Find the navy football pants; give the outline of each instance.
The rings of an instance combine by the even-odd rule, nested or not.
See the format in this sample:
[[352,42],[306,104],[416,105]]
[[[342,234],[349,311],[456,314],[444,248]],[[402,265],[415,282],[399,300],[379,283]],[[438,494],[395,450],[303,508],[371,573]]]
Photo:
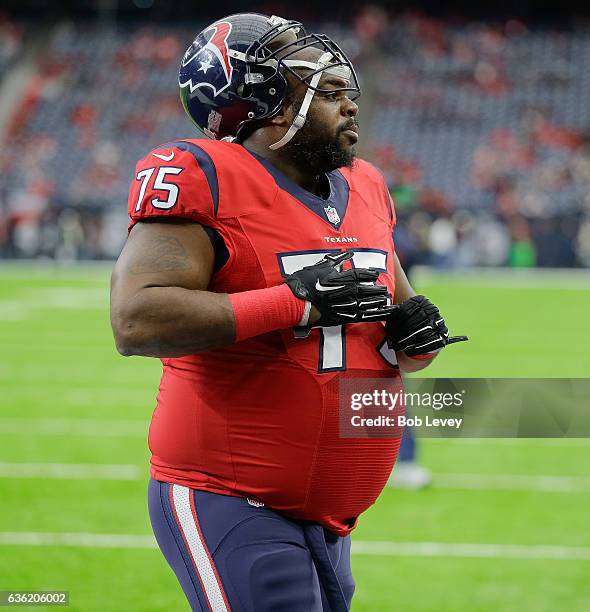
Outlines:
[[183,486],[151,480],[149,484],[149,510],[152,526],[159,546],[176,575],[193,610],[277,612],[309,612],[324,611],[339,612],[349,610],[355,585],[350,570],[350,537],[339,537],[323,529],[320,525],[293,521],[265,507],[254,505],[243,498],[226,496],[190,489]]

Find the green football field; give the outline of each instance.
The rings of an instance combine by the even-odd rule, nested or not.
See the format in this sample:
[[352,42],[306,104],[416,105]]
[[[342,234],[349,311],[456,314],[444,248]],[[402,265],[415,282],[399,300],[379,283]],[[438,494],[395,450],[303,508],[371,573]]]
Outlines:
[[[160,372],[158,360],[120,357],[114,350],[108,318],[108,268],[99,266],[58,269],[3,265],[0,274],[0,590],[69,590],[71,610],[188,610],[179,585],[152,540],[146,504],[148,454],[146,435]],[[421,442],[420,460],[434,472],[434,486],[419,492],[386,489],[373,508],[363,515],[353,537],[353,568],[357,584],[354,611],[590,611],[590,440],[428,440]],[[467,377],[590,377],[589,279],[558,275],[538,278],[529,272],[521,276],[419,277],[415,284],[442,308],[452,333],[469,334],[471,342],[447,349],[430,370],[429,375]]]

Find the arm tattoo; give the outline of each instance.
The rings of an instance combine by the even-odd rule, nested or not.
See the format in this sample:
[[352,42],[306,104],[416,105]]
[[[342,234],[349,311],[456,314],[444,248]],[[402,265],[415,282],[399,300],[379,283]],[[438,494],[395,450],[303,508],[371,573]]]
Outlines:
[[173,237],[165,236],[157,236],[154,241],[152,247],[149,252],[137,257],[131,264],[129,270],[131,274],[139,274],[180,270],[190,270],[191,266],[187,252],[179,240]]

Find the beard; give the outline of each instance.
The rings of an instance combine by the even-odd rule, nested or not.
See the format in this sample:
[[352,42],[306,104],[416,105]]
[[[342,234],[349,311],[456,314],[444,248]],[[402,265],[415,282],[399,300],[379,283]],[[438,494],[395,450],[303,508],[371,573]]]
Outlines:
[[335,135],[330,135],[318,128],[321,123],[308,113],[304,126],[297,132],[293,139],[286,144],[283,149],[300,171],[312,176],[316,176],[330,172],[338,168],[345,167],[351,168],[354,162],[356,151],[354,147],[348,147],[342,144],[340,137],[342,130],[338,131]]

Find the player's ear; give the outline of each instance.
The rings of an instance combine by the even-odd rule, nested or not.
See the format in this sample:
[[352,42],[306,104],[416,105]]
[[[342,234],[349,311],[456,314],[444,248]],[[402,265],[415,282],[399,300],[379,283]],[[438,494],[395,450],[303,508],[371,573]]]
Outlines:
[[278,112],[273,117],[268,120],[269,124],[273,126],[282,127],[289,125],[294,121],[294,115],[293,100],[289,98],[285,100],[285,101]]

